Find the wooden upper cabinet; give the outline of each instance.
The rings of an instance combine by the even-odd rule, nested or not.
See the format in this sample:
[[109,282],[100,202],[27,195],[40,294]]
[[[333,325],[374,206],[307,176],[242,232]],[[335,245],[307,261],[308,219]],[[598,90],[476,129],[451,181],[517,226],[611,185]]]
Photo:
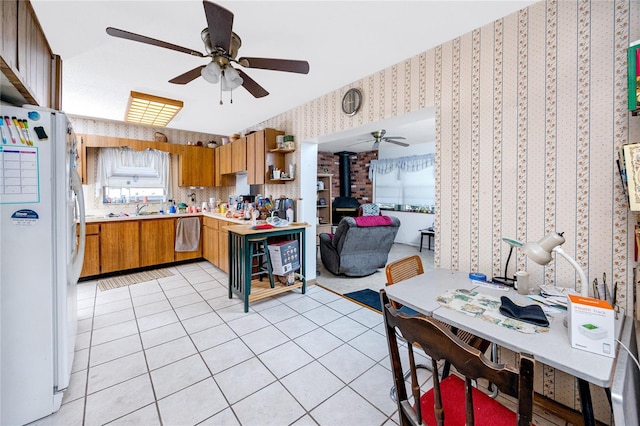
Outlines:
[[227,174],[232,173],[232,146],[230,142],[226,144],[221,146],[217,150],[220,158],[219,160],[220,174]]
[[231,142],[231,173],[241,172],[247,170],[247,142],[246,138],[241,138]]
[[2,34],[0,53],[2,57],[2,72],[24,98],[29,103],[52,108],[57,107],[51,93],[59,93],[61,87],[52,87],[52,84],[59,84],[59,80],[53,77],[54,56],[34,12],[30,2],[21,0],[3,0],[0,5]]
[[196,146],[187,146],[183,145],[182,150],[179,155],[179,186],[185,187],[192,186],[202,186],[211,187],[215,186],[215,150]]
[[247,169],[248,173],[247,180],[249,184],[265,184],[265,131],[258,131],[247,136]]

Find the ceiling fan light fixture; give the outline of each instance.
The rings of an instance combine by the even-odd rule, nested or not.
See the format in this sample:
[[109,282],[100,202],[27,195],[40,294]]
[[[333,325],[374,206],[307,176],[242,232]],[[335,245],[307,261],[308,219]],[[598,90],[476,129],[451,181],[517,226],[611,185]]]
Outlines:
[[237,70],[232,67],[227,67],[223,72],[221,80],[221,89],[224,91],[231,91],[242,85],[243,81],[242,77],[239,74]]
[[220,67],[216,62],[212,61],[205,67],[201,71],[201,76],[208,82],[213,84],[217,84],[220,80],[221,74],[222,71]]
[[180,101],[139,92],[131,91],[125,114],[125,121],[127,122],[164,127],[169,123],[182,108],[184,103]]

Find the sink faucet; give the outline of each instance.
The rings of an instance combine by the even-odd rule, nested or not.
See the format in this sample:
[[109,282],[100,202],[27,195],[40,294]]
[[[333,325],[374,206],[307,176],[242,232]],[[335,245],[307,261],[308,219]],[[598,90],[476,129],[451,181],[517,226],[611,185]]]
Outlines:
[[138,215],[139,215],[141,211],[144,207],[148,206],[148,204],[144,204],[142,205],[136,204],[136,209],[135,214]]

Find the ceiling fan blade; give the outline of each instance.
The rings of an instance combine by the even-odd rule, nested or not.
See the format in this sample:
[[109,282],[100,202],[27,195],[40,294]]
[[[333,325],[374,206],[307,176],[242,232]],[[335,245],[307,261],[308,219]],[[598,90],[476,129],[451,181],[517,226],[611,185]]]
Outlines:
[[179,84],[183,85],[188,83],[201,76],[201,70],[206,67],[202,65],[193,69],[170,80],[169,81],[170,83]]
[[241,65],[248,68],[254,68],[272,70],[290,72],[304,74],[308,74],[309,70],[309,65],[307,61],[269,58],[244,57],[237,60]]
[[191,49],[148,37],[112,27],[107,27],[106,30],[107,34],[116,37],[134,41],[169,49],[199,57],[205,57],[202,53]]
[[270,93],[261,86],[240,69],[236,69],[243,80],[242,86],[251,94],[255,97],[259,98],[267,96]]
[[390,139],[386,138],[382,139],[387,142],[388,142],[405,147],[408,147],[409,145],[410,144],[406,143]]
[[348,145],[345,146],[348,147],[349,147],[362,144],[367,143],[374,141],[374,140],[360,140],[358,141]]
[[372,150],[378,150],[380,142],[380,140],[378,139],[376,139],[372,147]]
[[397,136],[398,137],[394,136],[390,136],[383,138],[386,139],[398,139],[403,140],[407,139],[405,137]]
[[214,3],[205,0],[203,2],[206,18],[208,24],[209,36],[212,47],[222,49],[225,53],[229,53],[234,15],[232,12]]

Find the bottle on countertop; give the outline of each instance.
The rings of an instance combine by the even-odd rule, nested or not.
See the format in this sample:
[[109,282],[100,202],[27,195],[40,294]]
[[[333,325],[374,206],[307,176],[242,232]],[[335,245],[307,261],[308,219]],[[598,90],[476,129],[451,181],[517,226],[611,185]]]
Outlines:
[[286,218],[289,223],[292,223],[294,220],[294,214],[293,210],[291,206],[289,206],[286,212]]

